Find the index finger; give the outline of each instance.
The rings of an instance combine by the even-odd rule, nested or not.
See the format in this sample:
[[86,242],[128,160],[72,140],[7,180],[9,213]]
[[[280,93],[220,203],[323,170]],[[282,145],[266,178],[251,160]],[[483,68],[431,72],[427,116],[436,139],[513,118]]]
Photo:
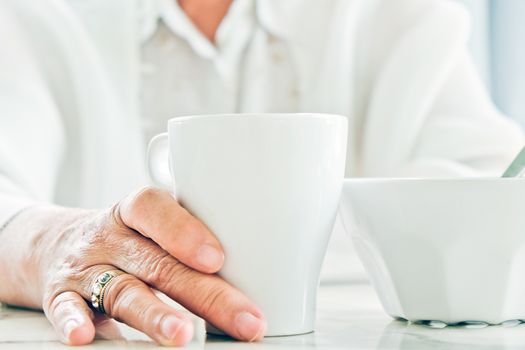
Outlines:
[[186,265],[205,273],[215,273],[222,267],[224,260],[223,250],[218,240],[208,228],[181,206],[169,192],[150,187],[146,187],[131,195],[120,202],[114,215],[117,221],[121,220],[123,224],[139,232],[146,237],[150,238],[171,255]]

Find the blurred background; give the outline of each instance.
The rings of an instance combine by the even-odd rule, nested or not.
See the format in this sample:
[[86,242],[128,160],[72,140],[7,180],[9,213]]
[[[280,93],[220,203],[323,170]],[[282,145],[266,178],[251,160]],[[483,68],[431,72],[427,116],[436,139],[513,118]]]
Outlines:
[[518,120],[525,127],[525,0],[456,0],[467,6],[472,16],[472,34],[470,46],[477,65],[497,106],[506,114]]
[[[525,128],[525,0],[455,0],[466,6],[472,16],[472,32],[470,42],[470,46],[475,62],[496,105],[506,114],[519,122]],[[347,255],[348,250],[354,250],[349,240],[335,239],[331,242],[331,249],[339,253],[327,256],[323,274],[326,281],[340,280],[344,275],[350,275],[355,279],[366,278],[361,263],[355,254]],[[339,222],[334,231],[345,231]],[[336,271],[335,266],[339,268],[338,275],[331,272]]]

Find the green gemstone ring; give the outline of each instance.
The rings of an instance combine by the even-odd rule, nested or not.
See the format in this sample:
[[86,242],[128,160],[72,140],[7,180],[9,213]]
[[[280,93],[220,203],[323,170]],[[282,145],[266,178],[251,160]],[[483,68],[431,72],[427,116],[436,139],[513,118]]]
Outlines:
[[114,279],[116,277],[120,275],[124,274],[124,272],[119,270],[111,270],[103,273],[98,276],[92,287],[91,299],[91,303],[93,307],[105,315],[104,302],[104,294],[106,289],[109,285]]

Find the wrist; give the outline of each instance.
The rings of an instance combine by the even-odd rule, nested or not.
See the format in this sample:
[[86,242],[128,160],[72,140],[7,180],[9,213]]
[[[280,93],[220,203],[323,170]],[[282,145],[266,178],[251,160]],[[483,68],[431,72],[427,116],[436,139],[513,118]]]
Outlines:
[[74,209],[48,205],[31,207],[19,212],[4,228],[0,245],[0,274],[5,282],[0,285],[0,300],[10,304],[34,308],[41,308],[42,301],[43,285],[46,275],[46,268],[53,264],[53,256],[60,254],[62,242],[67,236],[67,227],[71,225],[82,216],[85,216],[87,211],[80,209]]

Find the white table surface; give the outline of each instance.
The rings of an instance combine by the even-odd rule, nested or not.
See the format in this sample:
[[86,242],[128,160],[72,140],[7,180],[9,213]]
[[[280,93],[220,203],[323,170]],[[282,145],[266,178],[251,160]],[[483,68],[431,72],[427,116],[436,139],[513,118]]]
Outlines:
[[[434,329],[393,320],[384,313],[371,287],[364,281],[334,283],[321,286],[318,303],[317,329],[314,333],[298,336],[266,338],[262,343],[248,344],[234,341],[230,339],[205,336],[203,321],[195,319],[196,335],[187,348],[194,349],[206,348],[212,349],[368,349],[525,349],[525,325],[510,327],[495,326],[482,329],[449,328],[441,329]],[[53,330],[42,313],[5,307],[0,308],[0,349],[54,349],[67,348],[58,342]],[[98,339],[91,345],[81,349],[107,349],[124,348],[143,349],[157,347],[146,336],[121,324],[121,332],[124,339],[116,340]]]

